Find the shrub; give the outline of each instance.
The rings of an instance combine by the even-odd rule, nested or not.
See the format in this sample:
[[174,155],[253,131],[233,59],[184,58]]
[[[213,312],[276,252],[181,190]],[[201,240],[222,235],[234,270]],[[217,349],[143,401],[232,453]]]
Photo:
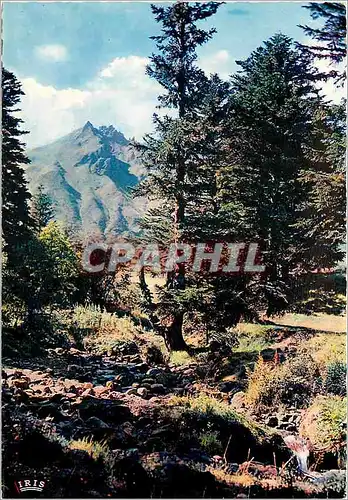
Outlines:
[[309,356],[297,356],[296,358],[290,359],[282,364],[277,364],[273,362],[265,362],[260,356],[252,371],[247,369],[248,381],[248,385],[246,393],[246,402],[256,410],[263,406],[277,406],[282,403],[282,404],[301,407],[307,406],[312,395],[318,393],[321,387],[321,380],[317,365],[313,359]]
[[222,444],[219,439],[219,433],[216,431],[209,431],[208,429],[208,431],[200,433],[199,438],[199,442],[202,447],[209,455],[220,454],[224,451],[223,450]]
[[347,402],[346,398],[342,398],[338,396],[318,396],[307,410],[301,423],[300,428],[300,435],[305,438],[308,438],[316,451],[334,452],[335,454],[340,455],[344,452],[344,444],[346,437],[345,425],[346,427]]
[[170,362],[175,365],[178,366],[186,365],[191,363],[194,362],[194,358],[191,357],[188,352],[182,351],[172,351],[170,354]]
[[89,456],[95,460],[102,460],[106,463],[110,458],[110,452],[109,448],[105,442],[101,442],[95,441],[91,439],[85,438],[81,438],[83,439],[73,440],[69,442],[68,448],[72,450],[78,450],[87,452]]
[[329,393],[336,395],[344,396],[346,393],[346,364],[337,360],[336,362],[330,363],[327,367],[325,385],[325,390]]
[[302,349],[304,353],[308,352],[319,365],[322,372],[326,371],[326,366],[337,361],[345,362],[346,358],[346,351],[347,341],[345,333],[334,333],[330,334],[326,333],[327,334],[318,334],[310,339],[304,344]]

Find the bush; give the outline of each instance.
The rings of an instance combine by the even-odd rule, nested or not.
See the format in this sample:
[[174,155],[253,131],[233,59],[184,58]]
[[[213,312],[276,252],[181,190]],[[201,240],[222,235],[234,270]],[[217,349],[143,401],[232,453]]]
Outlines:
[[330,363],[327,367],[326,377],[325,384],[325,390],[329,393],[336,395],[344,396],[346,393],[346,364],[339,361],[333,362],[335,363]]
[[70,441],[68,447],[71,450],[78,450],[87,452],[89,456],[95,460],[101,460],[107,463],[110,459],[110,452],[109,448],[105,442],[101,442],[95,441],[91,439],[85,438],[74,440]]
[[184,351],[172,351],[170,354],[170,362],[175,365],[178,366],[187,365],[193,362],[194,362],[194,358],[191,357],[190,354]]
[[219,433],[216,431],[211,431],[207,430],[209,431],[203,432],[199,435],[199,441],[201,446],[209,455],[220,454],[224,451],[223,450],[222,444],[219,439]]
[[307,410],[301,423],[300,428],[300,435],[305,438],[309,439],[315,451],[320,452],[332,452],[341,459],[345,451],[344,445],[346,438],[346,430],[347,400],[338,396],[318,396]]
[[246,402],[256,410],[260,409],[263,406],[275,407],[282,403],[286,405],[301,407],[308,405],[311,397],[319,392],[322,384],[317,364],[310,356],[297,356],[296,358],[290,359],[281,365],[274,362],[265,362],[260,356],[252,371],[247,369],[248,381],[248,385],[246,393]]

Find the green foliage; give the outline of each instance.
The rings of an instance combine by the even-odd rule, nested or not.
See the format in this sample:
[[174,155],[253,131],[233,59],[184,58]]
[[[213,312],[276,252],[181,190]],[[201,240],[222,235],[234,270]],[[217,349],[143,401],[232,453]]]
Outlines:
[[223,453],[223,449],[222,444],[219,439],[219,433],[216,431],[210,431],[208,430],[199,434],[199,440],[200,444],[205,451],[210,455],[214,455]]
[[46,305],[52,308],[71,304],[73,297],[78,269],[76,256],[66,236],[60,227],[55,223],[51,222],[47,227],[43,229],[38,237],[32,234],[25,242],[15,248],[13,255],[17,264],[16,269],[9,265],[4,268],[4,303],[9,304],[18,301],[23,305],[21,309],[27,316],[26,320],[31,324],[34,319],[34,315],[40,313]]
[[346,420],[347,410],[347,403],[346,399],[338,396],[318,396],[313,402],[305,414],[300,429],[300,434],[304,437],[308,438],[317,451],[323,450],[328,451],[335,451],[339,453],[345,450],[339,447],[345,442],[346,433],[344,428],[344,424]]
[[252,407],[257,410],[265,406],[276,408],[280,403],[290,406],[303,407],[308,405],[312,396],[321,390],[321,380],[318,367],[314,360],[308,354],[301,356],[297,356],[293,359],[288,360],[282,364],[278,364],[275,362],[265,362],[260,356],[253,370],[247,369],[248,379],[248,386],[246,392],[246,402]]
[[2,71],[2,228],[3,236],[9,252],[9,258],[11,262],[14,258],[12,251],[13,246],[24,240],[27,236],[32,223],[29,215],[28,202],[30,195],[27,189],[27,184],[24,175],[23,164],[28,164],[29,161],[24,152],[25,148],[24,144],[20,141],[21,136],[27,133],[19,128],[24,121],[17,117],[15,113],[18,109],[17,107],[23,93],[20,83],[12,73],[3,68]]
[[347,370],[346,363],[337,361],[336,362],[328,364],[326,374],[325,386],[325,390],[329,393],[336,395],[343,396],[346,394],[346,382]]
[[44,192],[44,187],[41,185],[39,185],[36,192],[32,198],[31,207],[31,213],[34,224],[39,233],[43,228],[47,226],[49,222],[53,219],[54,215],[54,211],[52,201],[48,194]]
[[71,440],[68,445],[69,450],[78,450],[87,452],[90,457],[97,461],[100,460],[106,462],[110,461],[111,457],[110,450],[106,442],[99,442],[94,440],[90,438],[84,438],[75,440]]
[[170,354],[170,363],[175,364],[173,365],[180,366],[187,365],[193,362],[194,362],[194,360],[187,352],[183,351],[172,351]]
[[[344,3],[338,2],[327,2],[319,3],[310,1],[309,5],[305,5],[304,8],[309,9],[311,17],[315,20],[325,21],[322,27],[299,26],[304,29],[305,34],[313,38],[317,43],[306,47],[319,59],[325,59],[337,64],[343,61],[346,57],[346,7]],[[345,77],[345,73],[341,74],[335,70],[331,70],[327,76],[335,77],[339,81]]]

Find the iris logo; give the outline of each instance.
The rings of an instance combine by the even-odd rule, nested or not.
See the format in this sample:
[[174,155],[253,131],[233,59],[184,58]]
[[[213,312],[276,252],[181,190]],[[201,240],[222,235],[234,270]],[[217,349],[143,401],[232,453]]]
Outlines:
[[14,483],[16,489],[18,493],[29,491],[33,491],[42,492],[44,487],[45,487],[45,481],[36,479],[33,480],[27,479],[23,480],[21,480]]

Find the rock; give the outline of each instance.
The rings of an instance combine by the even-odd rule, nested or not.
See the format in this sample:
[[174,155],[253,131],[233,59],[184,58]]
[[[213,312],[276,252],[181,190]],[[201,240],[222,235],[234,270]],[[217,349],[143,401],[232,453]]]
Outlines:
[[163,384],[152,384],[151,387],[151,392],[155,394],[164,394],[166,392]]
[[242,391],[238,391],[240,392],[235,393],[232,398],[230,404],[236,409],[241,409],[245,407],[245,393]]
[[68,392],[66,395],[67,398],[71,399],[76,398],[76,394],[72,392]]
[[277,352],[276,349],[268,348],[261,350],[260,354],[264,361],[273,361],[276,353]]
[[126,395],[135,395],[137,394],[137,390],[135,388],[131,388],[126,391]]
[[147,389],[149,392],[151,389],[151,384],[142,382],[141,385],[141,387],[143,387]]
[[86,397],[94,394],[93,389],[89,388],[85,390],[81,393],[81,397]]
[[136,364],[136,369],[141,372],[145,374],[148,369],[148,364],[144,362]]
[[146,373],[147,376],[152,377],[153,377],[162,373],[164,371],[159,368],[153,367],[155,368],[150,368]]
[[269,416],[266,422],[266,426],[267,425],[270,427],[277,427],[279,423],[277,416],[272,415],[270,416]]
[[92,390],[94,390],[94,394],[97,396],[101,395],[102,394],[107,391],[107,388],[103,386],[97,386]]
[[149,400],[149,402],[154,404],[161,403],[162,400],[160,398],[156,397],[151,397]]
[[156,383],[155,379],[151,378],[145,378],[144,380],[143,378],[142,384],[147,384],[151,385]]
[[132,387],[137,389],[138,387],[139,389],[140,385],[138,382],[136,382],[132,384]]
[[137,394],[142,397],[145,398],[147,397],[148,393],[148,389],[147,389],[144,387],[139,387],[137,390]]
[[114,381],[108,381],[106,384],[106,388],[107,388],[114,391],[120,391],[121,389],[121,385],[118,383]]
[[173,393],[177,395],[183,395],[184,393],[184,388],[179,387],[175,387],[173,390]]
[[11,379],[9,382],[9,386],[12,387],[16,387],[22,389],[28,389],[29,387],[29,383],[27,379]]
[[107,424],[102,420],[97,417],[91,417],[87,419],[86,424],[87,425],[92,428],[97,429],[108,429],[109,427],[109,425]]
[[101,418],[105,421],[109,420],[116,424],[125,420],[131,416],[130,411],[128,407],[122,405],[119,400],[101,399],[96,398],[92,396],[87,396],[89,397],[84,398],[80,403],[76,405],[76,409],[79,411],[80,415],[83,420],[93,416]]

